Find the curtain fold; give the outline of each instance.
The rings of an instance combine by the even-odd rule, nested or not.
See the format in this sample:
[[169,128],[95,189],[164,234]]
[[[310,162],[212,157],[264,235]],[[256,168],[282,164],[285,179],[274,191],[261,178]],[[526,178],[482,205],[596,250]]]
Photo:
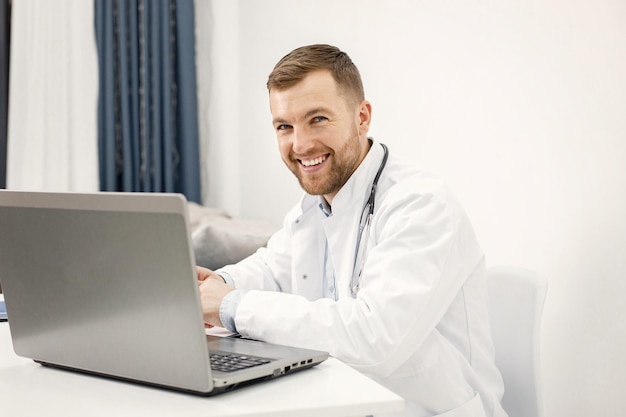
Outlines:
[[7,188],[30,190],[94,192],[98,190],[98,167],[96,122],[97,96],[97,57],[95,40],[93,35],[94,3],[81,0],[22,0],[11,2],[11,34],[7,163]]
[[195,59],[194,8],[193,0],[95,0],[95,21],[99,66],[98,140],[99,145],[100,187],[105,191],[181,192],[191,201],[201,203],[201,196]]

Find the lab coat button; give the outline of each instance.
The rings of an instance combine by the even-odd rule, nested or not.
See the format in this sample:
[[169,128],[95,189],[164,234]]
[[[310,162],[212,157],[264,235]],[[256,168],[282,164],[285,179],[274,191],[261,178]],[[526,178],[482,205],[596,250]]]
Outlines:
[[307,274],[303,274],[302,277],[302,279],[307,279],[308,275],[307,277]]

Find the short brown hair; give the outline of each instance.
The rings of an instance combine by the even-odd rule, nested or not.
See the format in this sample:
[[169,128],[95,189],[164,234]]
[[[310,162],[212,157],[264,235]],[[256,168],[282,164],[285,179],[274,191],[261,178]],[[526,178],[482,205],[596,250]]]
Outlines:
[[364,98],[364,90],[359,71],[348,55],[334,46],[323,44],[315,44],[297,48],[282,58],[276,65],[268,77],[267,86],[268,90],[289,88],[301,81],[311,72],[319,70],[328,70],[332,75],[338,87],[348,98],[360,103]]

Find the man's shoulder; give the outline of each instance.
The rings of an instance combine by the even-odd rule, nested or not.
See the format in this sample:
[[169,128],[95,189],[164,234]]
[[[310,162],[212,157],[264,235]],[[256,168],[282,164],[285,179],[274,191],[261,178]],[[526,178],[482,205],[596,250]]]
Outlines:
[[454,193],[442,177],[432,172],[423,169],[399,159],[391,161],[387,175],[381,178],[379,188],[380,198],[377,203],[380,209],[387,212],[394,212],[398,210],[423,211],[429,209],[447,213],[454,216],[463,215],[464,209]]
[[433,194],[437,195],[448,196],[450,192],[449,188],[445,182],[441,177],[434,173],[423,169],[402,159],[394,159],[390,161],[389,168],[386,175],[381,179],[381,188],[384,190],[409,196],[415,196],[425,194]]

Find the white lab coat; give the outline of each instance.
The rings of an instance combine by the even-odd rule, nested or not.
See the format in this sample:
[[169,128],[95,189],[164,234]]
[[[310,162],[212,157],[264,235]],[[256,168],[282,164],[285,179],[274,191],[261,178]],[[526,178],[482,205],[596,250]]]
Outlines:
[[[332,201],[332,217],[326,218],[318,206],[320,197],[304,195],[300,203],[287,214],[282,229],[271,238],[267,246],[239,263],[219,270],[232,278],[237,288],[253,289],[244,296],[236,310],[235,325],[242,335],[271,342],[324,350],[404,397],[407,402],[406,416],[506,416],[499,403],[503,393],[502,379],[493,362],[493,350],[488,319],[483,253],[477,243],[469,221],[460,206],[438,179],[403,162],[391,151],[377,189],[375,210],[368,242],[368,252],[359,293],[353,299],[348,286],[352,277],[359,219],[383,154],[382,147],[375,142],[364,161]],[[322,282],[326,242],[335,274],[338,301],[323,297]]]

